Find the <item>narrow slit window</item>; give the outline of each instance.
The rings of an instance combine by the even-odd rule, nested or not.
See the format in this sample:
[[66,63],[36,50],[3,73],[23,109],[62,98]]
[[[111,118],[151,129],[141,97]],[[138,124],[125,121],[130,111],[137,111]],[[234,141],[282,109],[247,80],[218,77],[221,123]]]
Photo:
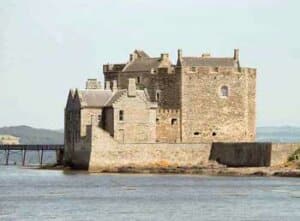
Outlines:
[[123,121],[124,119],[124,112],[125,111],[121,110],[119,112],[119,121]]
[[160,92],[158,90],[156,93],[156,101],[160,101]]

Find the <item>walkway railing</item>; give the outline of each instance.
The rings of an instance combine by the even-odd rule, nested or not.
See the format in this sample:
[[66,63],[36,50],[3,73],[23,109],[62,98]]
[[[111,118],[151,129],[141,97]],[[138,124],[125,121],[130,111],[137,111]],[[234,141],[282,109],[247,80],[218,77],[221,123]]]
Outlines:
[[25,166],[26,158],[26,152],[29,151],[36,151],[38,152],[39,160],[39,164],[42,165],[43,163],[43,159],[44,151],[55,151],[56,153],[56,163],[58,164],[62,164],[63,162],[64,145],[62,144],[15,144],[11,145],[7,144],[0,144],[0,151],[4,151],[5,161],[5,165],[9,165],[9,159],[10,155],[12,152],[21,151],[22,155],[22,165]]

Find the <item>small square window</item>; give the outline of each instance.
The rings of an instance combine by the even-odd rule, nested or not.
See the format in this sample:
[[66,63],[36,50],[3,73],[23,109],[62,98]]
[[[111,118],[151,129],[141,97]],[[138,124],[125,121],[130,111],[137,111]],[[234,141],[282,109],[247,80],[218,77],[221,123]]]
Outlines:
[[171,125],[175,125],[177,123],[177,119],[175,118],[174,117],[171,121]]

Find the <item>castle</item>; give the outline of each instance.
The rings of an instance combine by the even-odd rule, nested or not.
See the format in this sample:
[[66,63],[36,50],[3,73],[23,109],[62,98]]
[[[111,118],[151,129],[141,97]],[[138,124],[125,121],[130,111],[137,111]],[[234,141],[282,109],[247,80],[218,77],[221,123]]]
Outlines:
[[151,57],[142,50],[136,50],[129,56],[129,60],[124,63],[103,65],[105,84],[103,89],[97,79],[88,79],[85,90],[70,90],[65,111],[65,140],[66,150],[65,155],[66,161],[73,161],[77,151],[88,149],[92,152],[92,141],[97,135],[90,128],[95,127],[106,139],[111,139],[111,143],[122,144],[185,144],[196,144],[218,142],[249,142],[255,140],[256,96],[256,69],[241,67],[239,57],[239,50],[235,48],[233,57],[213,57],[209,54],[205,54],[195,57],[185,57],[182,51],[178,50],[177,62],[173,65],[168,54],[163,53],[158,57]]

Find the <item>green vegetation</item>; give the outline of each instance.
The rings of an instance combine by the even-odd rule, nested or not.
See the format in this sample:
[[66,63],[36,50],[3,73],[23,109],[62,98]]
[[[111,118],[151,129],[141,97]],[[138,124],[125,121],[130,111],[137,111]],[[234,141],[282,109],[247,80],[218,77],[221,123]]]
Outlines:
[[299,161],[300,159],[300,148],[298,148],[290,157],[289,155],[288,161]]

